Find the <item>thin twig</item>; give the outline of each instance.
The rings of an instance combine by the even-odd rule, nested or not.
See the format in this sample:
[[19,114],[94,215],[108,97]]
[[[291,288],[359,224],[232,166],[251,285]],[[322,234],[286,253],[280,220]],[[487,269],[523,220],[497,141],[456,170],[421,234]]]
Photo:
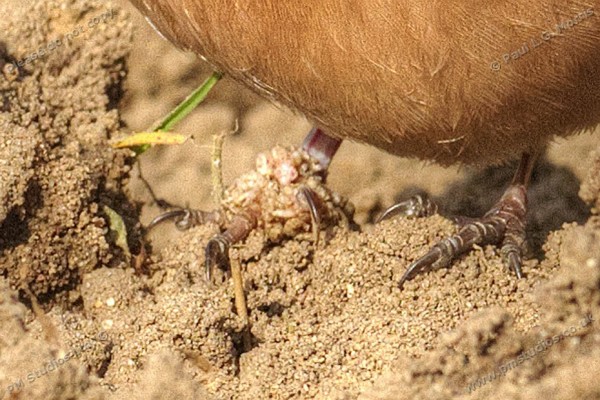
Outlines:
[[59,335],[58,330],[48,315],[44,312],[42,308],[39,304],[36,297],[32,292],[28,285],[24,284],[21,287],[25,293],[30,299],[33,312],[39,321],[44,333],[46,341],[56,346],[60,345],[59,344]]
[[230,131],[223,131],[217,134],[213,135],[213,144],[211,158],[211,170],[212,192],[213,200],[217,206],[220,206],[224,195],[224,189],[222,169],[222,151],[225,137],[233,134],[237,132],[239,128],[239,122],[236,118],[234,129]]
[[231,274],[234,287],[234,293],[236,310],[237,314],[241,317],[245,324],[243,335],[243,342],[245,351],[249,351],[251,347],[250,325],[245,294],[240,262],[237,256],[231,257],[230,262]]

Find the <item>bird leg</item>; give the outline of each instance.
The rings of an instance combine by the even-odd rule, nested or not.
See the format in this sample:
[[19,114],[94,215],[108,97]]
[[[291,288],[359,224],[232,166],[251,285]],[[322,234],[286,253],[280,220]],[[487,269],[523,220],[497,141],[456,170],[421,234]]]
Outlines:
[[211,282],[214,268],[218,267],[227,272],[230,268],[229,249],[232,245],[245,239],[252,230],[256,227],[257,221],[257,214],[250,209],[247,212],[234,215],[231,221],[224,232],[213,236],[208,242],[205,248],[205,272],[206,280]]
[[326,174],[327,169],[337,151],[342,143],[341,139],[334,138],[326,134],[319,128],[315,127],[308,133],[303,142],[302,148],[312,157],[318,161],[322,168],[324,174]]
[[506,265],[515,272],[517,278],[522,278],[522,247],[525,241],[525,222],[527,207],[527,189],[536,157],[526,153],[522,157],[518,168],[510,185],[501,198],[482,218],[474,219],[463,219],[458,233],[437,243],[423,256],[409,265],[399,282],[399,287],[423,270],[430,268],[438,268],[448,266],[456,257],[469,251],[475,244],[482,245],[496,243],[501,244],[501,255]]
[[197,225],[212,222],[219,226],[220,232],[209,240],[205,248],[205,264],[206,278],[211,282],[215,266],[228,271],[230,269],[229,250],[231,246],[246,239],[252,230],[259,228],[263,230],[268,241],[275,242],[302,234],[312,233],[314,246],[318,247],[320,230],[325,226],[331,226],[345,221],[352,226],[354,208],[347,200],[333,192],[324,185],[327,169],[342,140],[329,137],[318,128],[311,131],[306,138],[302,149],[277,147],[258,156],[255,170],[238,178],[225,192],[219,210],[210,212],[184,209],[170,211],[158,216],[150,223],[148,230],[165,221],[174,220],[178,229],[185,230]]

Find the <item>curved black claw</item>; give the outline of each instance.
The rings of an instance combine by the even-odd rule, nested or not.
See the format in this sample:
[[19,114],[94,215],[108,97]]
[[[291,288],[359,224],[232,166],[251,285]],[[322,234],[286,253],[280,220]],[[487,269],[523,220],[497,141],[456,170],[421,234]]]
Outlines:
[[443,240],[436,244],[422,257],[411,263],[399,281],[399,287],[423,270],[430,268],[434,269],[447,266],[458,256],[472,249],[473,245],[478,244],[482,245],[502,242],[501,253],[504,261],[515,273],[518,278],[522,278],[521,259],[522,246],[525,241],[526,191],[525,185],[511,185],[497,204],[480,219],[470,219],[468,223],[464,224],[457,234]]
[[508,226],[502,243],[501,252],[502,257],[505,263],[510,269],[514,271],[518,279],[522,278],[522,249],[525,243],[525,224],[523,219],[516,218],[511,225]]
[[523,276],[522,271],[522,255],[520,249],[518,251],[514,250],[509,250],[507,251],[505,246],[503,246],[501,251],[504,260],[508,267],[515,272],[516,277],[520,280]]
[[311,189],[303,185],[298,191],[297,195],[302,204],[305,204],[310,211],[314,245],[317,248],[319,244],[320,237],[320,233],[321,217],[317,207],[318,198],[315,192]]
[[212,279],[212,274],[214,267],[218,267],[224,270],[228,271],[230,268],[229,250],[231,243],[224,235],[217,235],[210,239],[205,248],[205,266],[206,280],[211,283]]
[[151,230],[161,223],[172,220],[178,221],[186,216],[186,210],[182,209],[174,210],[166,212],[157,216],[151,221],[147,227],[147,231]]
[[221,223],[223,218],[220,211],[216,211],[208,212],[200,210],[186,209],[179,209],[175,210],[172,210],[159,215],[150,222],[147,228],[147,233],[158,225],[164,222],[174,220],[177,229],[183,231],[195,226],[209,222]]
[[429,252],[419,259],[411,263],[401,278],[398,284],[399,288],[402,288],[403,284],[408,280],[412,279],[421,271],[429,267],[434,267],[440,261],[445,257],[443,247],[440,243],[432,248]]
[[414,218],[430,216],[438,212],[437,204],[430,199],[427,195],[423,194],[424,195],[416,195],[407,200],[398,203],[385,210],[375,222],[378,223],[397,215],[402,215],[406,217],[414,217]]

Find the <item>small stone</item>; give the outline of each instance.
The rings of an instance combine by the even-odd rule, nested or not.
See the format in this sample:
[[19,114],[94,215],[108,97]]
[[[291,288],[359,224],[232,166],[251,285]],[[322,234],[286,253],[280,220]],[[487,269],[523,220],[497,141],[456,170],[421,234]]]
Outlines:
[[353,296],[354,292],[354,288],[352,284],[348,284],[346,289],[347,291],[347,297],[350,298]]

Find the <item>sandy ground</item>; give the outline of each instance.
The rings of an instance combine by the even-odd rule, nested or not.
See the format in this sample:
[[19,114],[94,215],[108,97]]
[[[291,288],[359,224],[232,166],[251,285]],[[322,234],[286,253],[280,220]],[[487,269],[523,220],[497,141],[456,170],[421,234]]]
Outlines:
[[[270,243],[260,229],[233,251],[242,261],[250,327],[235,312],[232,282],[208,285],[204,279],[204,245],[217,232],[211,224],[180,232],[168,224],[150,235],[148,259],[141,269],[135,262],[143,226],[161,211],[139,176],[136,161],[128,150],[112,150],[109,140],[131,130],[144,130],[202,82],[211,71],[192,56],[181,52],[159,38],[126,2],[110,3],[84,0],[8,2],[0,4],[0,324],[0,398],[14,399],[309,399],[516,398],[600,399],[600,217],[600,156],[597,132],[553,143],[534,175],[530,199],[528,260],[524,267],[526,278],[518,281],[503,266],[495,247],[477,248],[450,267],[422,274],[399,289],[396,283],[407,265],[437,240],[457,230],[447,215],[481,215],[497,198],[509,180],[512,166],[481,171],[456,167],[448,169],[393,157],[360,145],[345,143],[330,170],[329,187],[354,203],[360,232],[342,226],[330,227],[326,242],[316,249],[306,236]],[[184,146],[152,149],[138,159],[144,177],[158,197],[176,205],[212,209],[210,167],[212,135],[232,129],[237,119],[240,130],[226,139],[222,163],[226,184],[253,168],[256,155],[278,144],[298,144],[311,125],[302,117],[264,101],[225,79],[198,110],[176,129],[194,138]],[[422,190],[440,202],[443,215],[420,219],[395,218],[374,226],[371,221],[388,205]],[[132,257],[116,244],[106,206],[124,217]]]

